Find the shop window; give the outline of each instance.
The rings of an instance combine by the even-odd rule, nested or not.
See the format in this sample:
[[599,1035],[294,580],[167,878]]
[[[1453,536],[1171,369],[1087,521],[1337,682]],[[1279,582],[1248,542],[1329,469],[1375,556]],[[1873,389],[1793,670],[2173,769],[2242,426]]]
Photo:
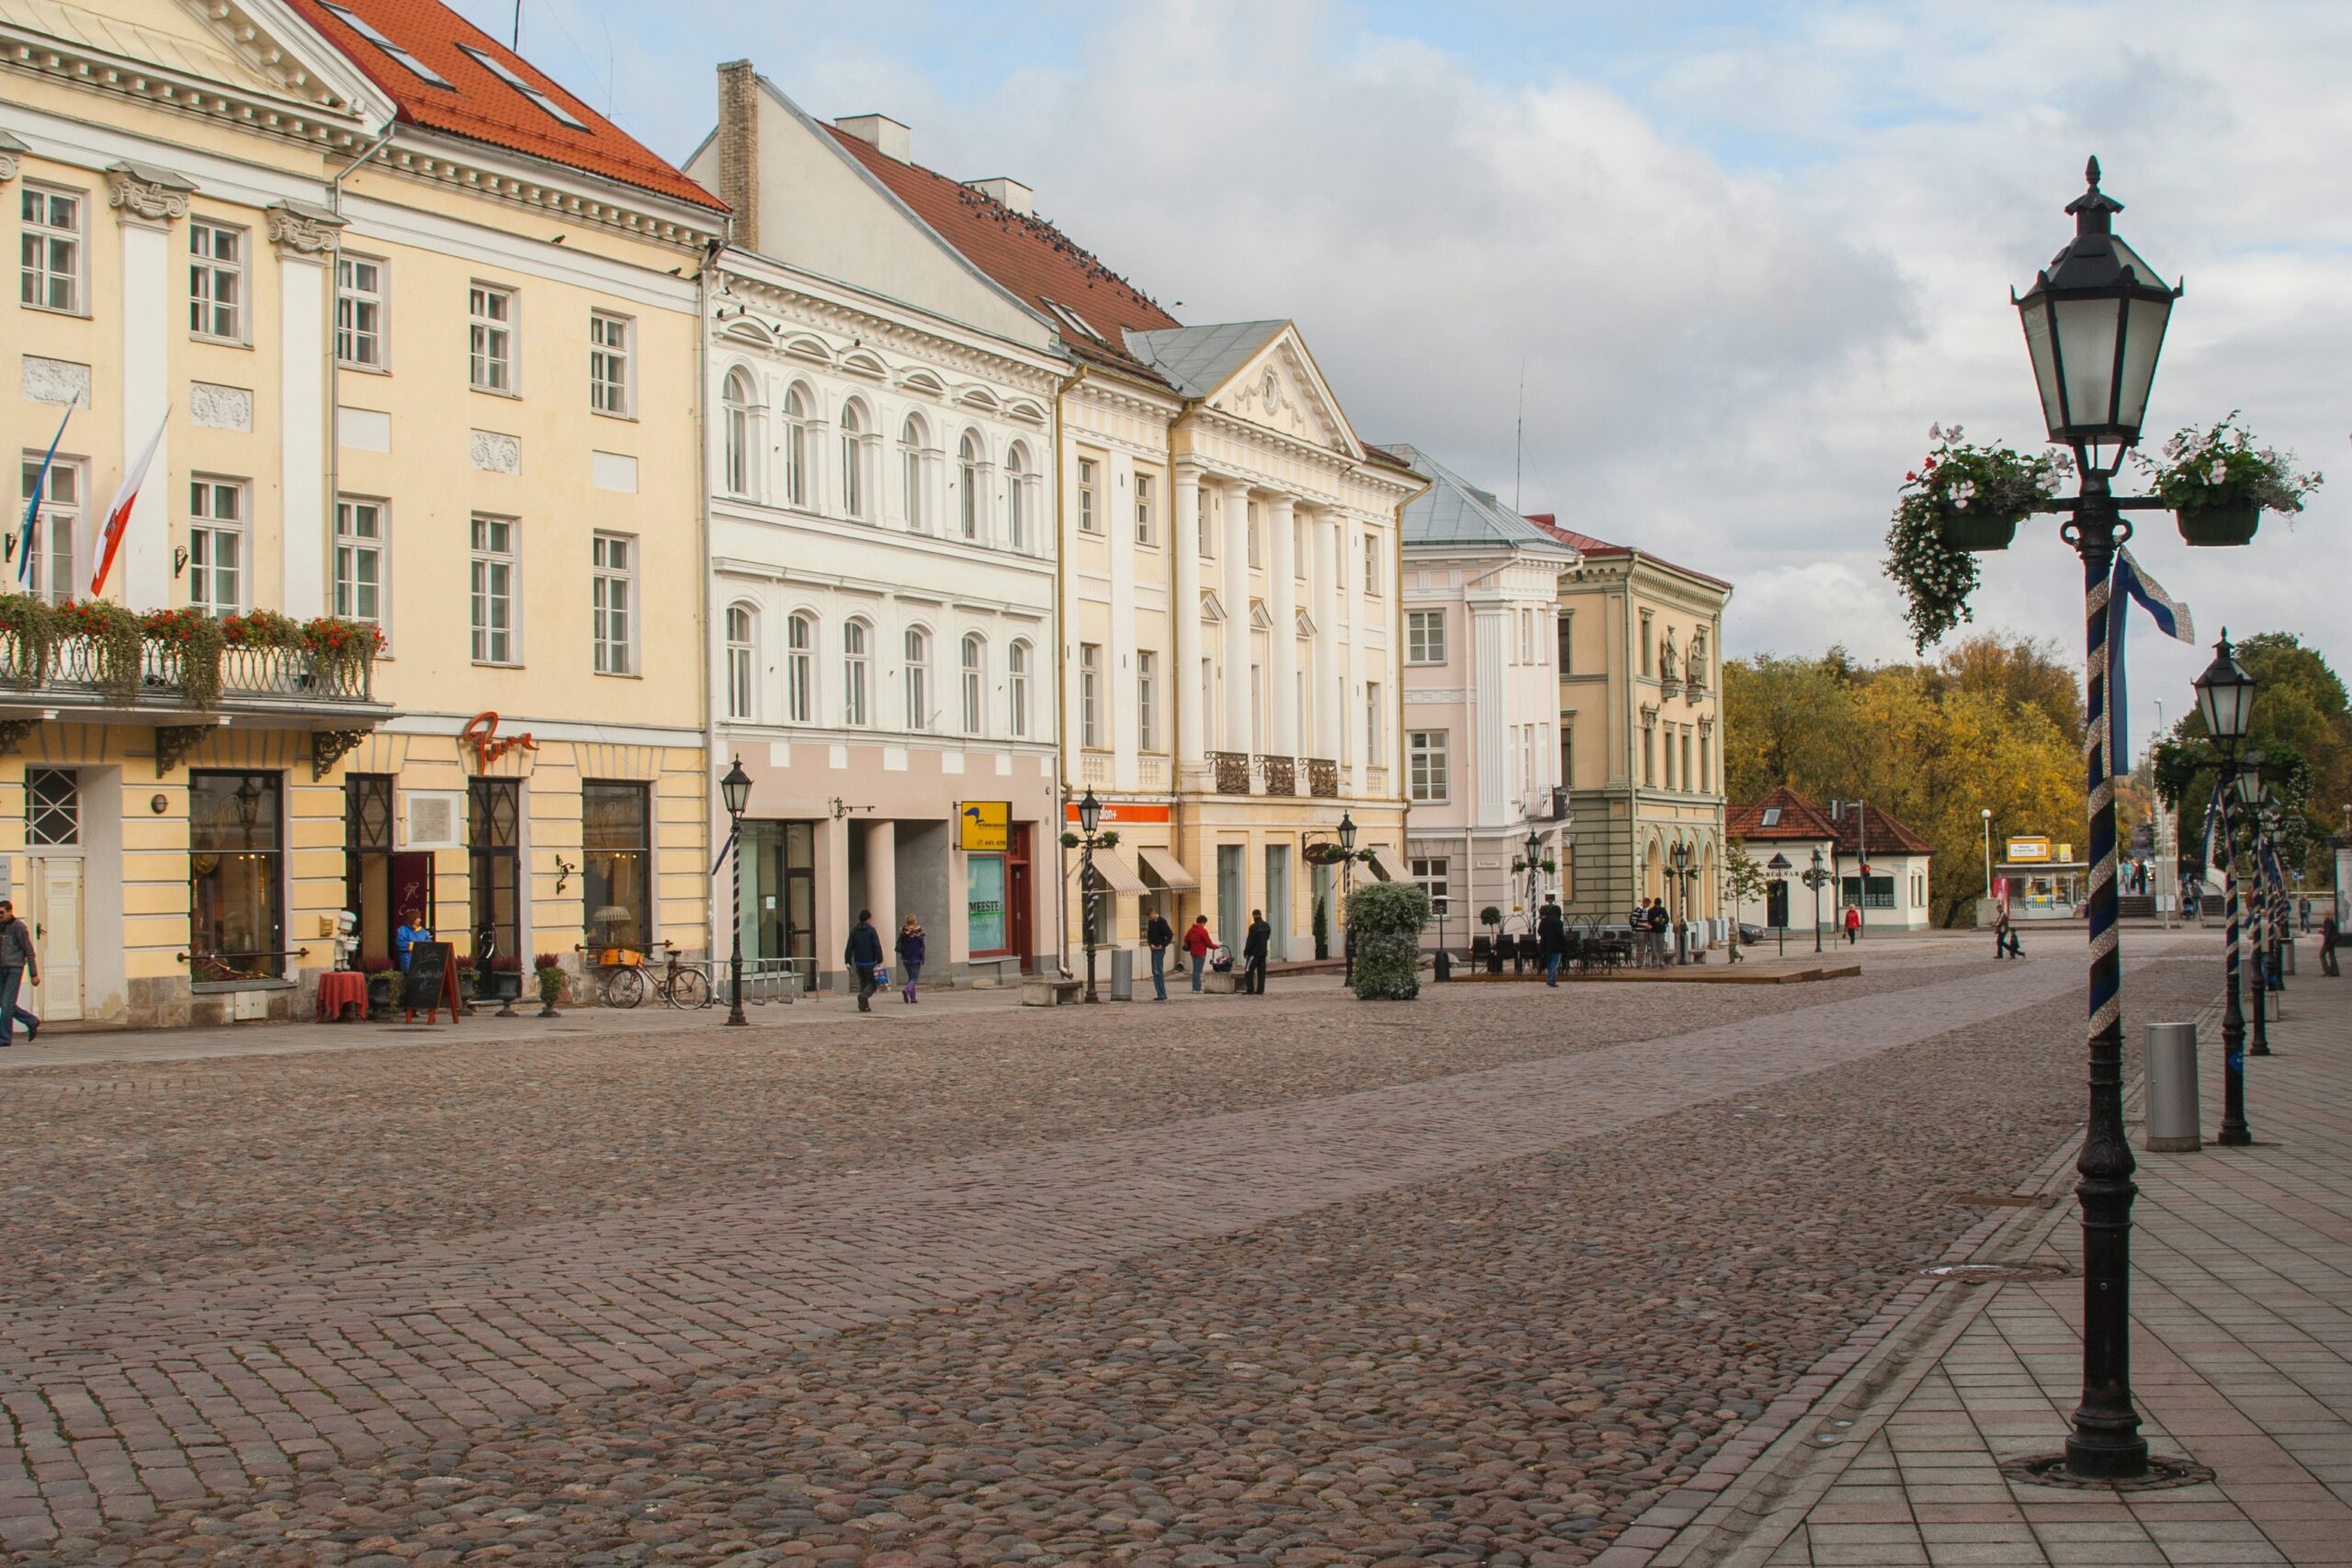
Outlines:
[[393,873],[395,782],[390,774],[346,773],[345,781],[346,908],[357,920],[358,953],[363,957],[390,957],[390,940],[397,919],[393,910],[396,881]]
[[520,920],[520,852],[521,782],[514,779],[477,779],[470,781],[467,828],[470,877],[472,950],[476,955],[517,955],[523,951]]
[[967,933],[972,956],[1000,955],[1012,950],[1007,894],[1006,857],[1000,854],[971,853],[967,859]]
[[651,927],[650,788],[639,783],[587,781],[582,785],[583,831],[583,918],[589,939],[601,945],[644,950],[649,944]]
[[78,778],[73,770],[28,768],[25,775],[28,844],[37,847],[79,844]]
[[282,779],[276,773],[197,771],[189,773],[190,919],[190,978],[198,985],[285,978]]

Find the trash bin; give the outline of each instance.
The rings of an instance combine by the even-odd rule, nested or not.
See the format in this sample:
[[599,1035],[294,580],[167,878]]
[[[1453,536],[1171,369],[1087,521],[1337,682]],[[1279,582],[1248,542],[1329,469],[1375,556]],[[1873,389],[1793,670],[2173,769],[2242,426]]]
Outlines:
[[2152,1152],[2195,1152],[2201,1148],[2196,1029],[2194,1023],[2168,1022],[2148,1025],[2144,1146]]
[[1134,995],[1134,970],[1136,954],[1132,949],[1117,948],[1110,953],[1110,999],[1114,1001],[1132,1001]]

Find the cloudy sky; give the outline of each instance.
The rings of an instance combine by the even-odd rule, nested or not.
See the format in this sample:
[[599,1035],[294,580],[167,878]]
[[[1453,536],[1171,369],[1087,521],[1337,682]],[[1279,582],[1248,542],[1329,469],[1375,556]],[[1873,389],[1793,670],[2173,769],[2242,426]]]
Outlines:
[[[1417,443],[1525,507],[1734,580],[1732,651],[1907,653],[1895,595],[1877,570],[1887,510],[1935,420],[1964,422],[1971,438],[2039,442],[2038,409],[2009,294],[2064,242],[2086,155],[2100,156],[2124,234],[2160,270],[2187,281],[2149,413],[2152,432],[2242,411],[2257,434],[2336,477],[2293,527],[2267,517],[2252,549],[2188,552],[2157,515],[2134,554],[2196,613],[2199,632],[2293,629],[2351,670],[2352,378],[2352,6],[2329,4],[1559,5],[1496,0],[988,6],[900,0],[524,0],[524,51],[662,153],[682,159],[711,125],[715,62],[744,56],[818,117],[880,110],[912,125],[916,160],[963,179],[1007,174],[1035,187],[1039,209],[1187,321],[1295,317],[1365,436]],[[1978,624],[2078,642],[2080,571],[2045,520],[1987,567]],[[2142,738],[2158,699],[2176,716],[2205,657],[2154,636],[2136,626],[2132,694]],[[481,26],[507,37],[514,0],[456,0]],[[1516,482],[1513,442],[1523,378],[1525,439]]]

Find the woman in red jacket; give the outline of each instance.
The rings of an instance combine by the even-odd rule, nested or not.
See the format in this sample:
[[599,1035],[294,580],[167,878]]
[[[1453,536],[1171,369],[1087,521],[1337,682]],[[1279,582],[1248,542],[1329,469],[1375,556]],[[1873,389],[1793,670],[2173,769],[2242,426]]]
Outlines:
[[1190,957],[1191,987],[1195,993],[1203,991],[1203,978],[1207,966],[1208,955],[1216,944],[1208,928],[1205,913],[1196,916],[1195,922],[1183,933],[1182,945]]
[[1862,916],[1858,905],[1849,905],[1844,917],[1845,932],[1849,945],[1856,944],[1862,921]]

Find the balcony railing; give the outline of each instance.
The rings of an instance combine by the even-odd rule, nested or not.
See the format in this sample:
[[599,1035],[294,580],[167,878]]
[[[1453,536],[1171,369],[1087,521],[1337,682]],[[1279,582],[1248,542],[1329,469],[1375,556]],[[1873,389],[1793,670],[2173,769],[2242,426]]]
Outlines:
[[1337,798],[1340,793],[1340,776],[1337,761],[1329,759],[1310,758],[1306,760],[1306,795],[1317,798]]
[[1112,781],[1112,758],[1106,754],[1095,752],[1082,754],[1080,764],[1081,782],[1088,786],[1100,785],[1108,786]]
[[1221,751],[1209,751],[1207,756],[1213,769],[1216,793],[1245,795],[1250,794],[1250,759],[1248,754]]
[[1163,792],[1168,789],[1169,763],[1165,757],[1154,755],[1142,755],[1137,757],[1136,776],[1136,787],[1142,791]]
[[[142,637],[135,672],[111,668],[107,647],[90,636],[67,637],[55,641],[36,668],[32,651],[16,631],[0,627],[0,690],[48,700],[83,698],[95,706],[191,707],[198,706],[180,648]],[[219,655],[219,703],[288,706],[372,704],[372,660],[329,660],[306,648],[235,646],[223,649]]]
[[1257,762],[1268,795],[1288,796],[1296,795],[1297,761],[1294,756],[1259,756]]
[[1389,788],[1389,770],[1384,766],[1367,766],[1365,770],[1365,793],[1376,797],[1385,797]]

